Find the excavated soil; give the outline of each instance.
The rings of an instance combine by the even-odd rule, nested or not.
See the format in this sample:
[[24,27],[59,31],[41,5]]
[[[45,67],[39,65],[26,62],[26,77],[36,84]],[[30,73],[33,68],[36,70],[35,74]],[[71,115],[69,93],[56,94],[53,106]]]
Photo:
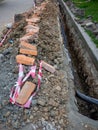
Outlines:
[[[33,123],[33,129],[44,130],[54,130],[56,129],[65,130],[68,124],[66,110],[66,102],[68,97],[67,92],[67,83],[65,79],[63,59],[62,48],[61,50],[62,42],[62,41],[60,37],[60,31],[59,20],[58,15],[59,11],[58,7],[54,1],[55,0],[50,0],[47,5],[45,9],[42,13],[40,17],[41,17],[41,20],[39,24],[40,30],[39,34],[39,38],[34,41],[31,41],[31,44],[36,44],[38,49],[38,57],[37,55],[36,59],[37,71],[38,69],[40,60],[43,60],[50,64],[56,68],[56,73],[52,74],[44,69],[42,70],[43,74],[42,80],[41,87],[37,95],[33,98],[31,107],[28,109],[21,108],[15,105],[12,105],[9,101],[9,96],[11,88],[15,83],[17,81],[18,73],[18,66],[15,59],[16,56],[19,52],[19,38],[23,36],[25,34],[24,27],[26,24],[25,19],[21,20],[18,24],[15,23],[13,30],[10,35],[7,39],[4,45],[0,49],[0,53],[1,57],[0,62],[0,124],[3,124],[3,127],[11,130],[17,130],[30,123]],[[37,84],[38,84],[37,80],[37,76],[35,79],[28,79]],[[29,67],[25,66],[25,70],[29,70]],[[13,40],[13,43],[10,43],[9,40]],[[31,11],[32,13],[33,15],[33,11]]]

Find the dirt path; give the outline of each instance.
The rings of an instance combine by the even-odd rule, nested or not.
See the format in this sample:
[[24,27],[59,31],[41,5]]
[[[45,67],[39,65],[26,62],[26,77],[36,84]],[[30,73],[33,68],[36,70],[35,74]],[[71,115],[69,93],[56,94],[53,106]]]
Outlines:
[[[56,72],[53,74],[44,70],[43,71],[43,77],[42,81],[41,88],[38,94],[32,101],[32,105],[30,109],[23,109],[9,103],[9,95],[11,87],[13,86],[17,78],[18,74],[18,67],[16,63],[15,58],[16,54],[18,54],[18,47],[19,43],[18,40],[21,36],[24,25],[22,21],[20,25],[11,35],[11,37],[12,37],[14,41],[13,45],[7,42],[5,43],[7,44],[2,47],[2,51],[0,51],[3,56],[3,60],[1,60],[0,65],[1,69],[0,70],[0,90],[1,88],[0,95],[0,123],[2,123],[8,128],[15,130],[20,128],[32,122],[34,124],[33,127],[37,128],[35,129],[40,129],[53,130],[57,129],[64,130],[67,125],[66,105],[67,95],[67,81],[65,76],[63,60],[63,53],[61,49],[62,45],[62,39],[60,34],[60,30],[58,13],[59,11],[54,1],[50,1],[47,5],[41,16],[41,20],[39,24],[40,30],[39,36],[38,40],[35,41],[35,43],[38,47],[38,55],[36,59],[37,66],[39,66],[38,61],[43,60],[54,66],[56,68]],[[32,81],[37,84],[37,80],[36,79]],[[33,40],[32,43],[34,42]]]

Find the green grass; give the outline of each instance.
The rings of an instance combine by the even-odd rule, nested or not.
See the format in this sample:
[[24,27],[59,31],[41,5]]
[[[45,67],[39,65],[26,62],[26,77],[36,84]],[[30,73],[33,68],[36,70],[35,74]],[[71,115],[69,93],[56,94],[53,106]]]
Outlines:
[[[92,0],[89,2],[84,2],[87,0],[72,0],[76,5],[77,6],[81,8],[85,9],[85,17],[86,17],[90,15],[93,17],[93,21],[97,21],[98,23],[98,0]],[[78,3],[78,2],[82,2],[83,3]]]
[[[73,2],[76,6],[85,10],[85,16],[83,17],[87,18],[87,16],[92,16],[92,20],[98,22],[98,0],[92,0],[89,2],[84,2],[88,0],[72,0]],[[96,39],[96,38],[92,32],[91,31],[87,31],[86,29],[86,31],[90,37],[91,37],[97,48],[98,48],[98,39]]]
[[96,39],[96,38],[92,32],[88,30],[86,30],[86,31],[92,39],[98,49],[98,39]]

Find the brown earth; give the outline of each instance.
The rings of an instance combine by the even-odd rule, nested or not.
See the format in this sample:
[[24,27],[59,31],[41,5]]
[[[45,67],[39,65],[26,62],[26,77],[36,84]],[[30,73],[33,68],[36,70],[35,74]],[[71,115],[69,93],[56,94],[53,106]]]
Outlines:
[[[4,57],[3,56],[3,61],[0,62],[0,94],[0,124],[4,124],[4,127],[11,130],[16,130],[30,123],[31,123],[35,124],[31,127],[33,128],[33,127],[39,130],[44,130],[42,129],[49,130],[53,130],[57,129],[64,130],[67,128],[68,120],[67,122],[66,103],[68,97],[67,92],[67,83],[65,79],[63,59],[61,45],[62,47],[62,41],[60,35],[60,30],[58,14],[59,12],[58,5],[53,1],[55,0],[50,0],[47,5],[46,8],[41,15],[41,20],[39,24],[40,30],[39,34],[39,38],[33,41],[29,41],[32,43],[30,44],[36,44],[38,48],[38,55],[36,58],[36,64],[38,68],[40,62],[38,61],[43,60],[50,64],[56,68],[56,73],[52,74],[43,69],[42,71],[43,73],[41,88],[36,96],[32,101],[32,106],[28,109],[20,108],[16,106],[9,103],[9,95],[11,87],[14,85],[16,80],[17,80],[18,74],[18,67],[15,60],[15,56],[19,53],[19,38],[23,36],[25,33],[24,28],[26,24],[25,18],[23,18],[17,25],[15,22],[14,28],[3,47],[0,48],[0,53],[2,53]],[[37,78],[32,80],[32,78],[28,79],[32,81],[37,85]],[[15,42],[11,44],[10,45],[9,41],[11,39]],[[25,65],[25,69],[27,70],[30,68],[26,66]],[[29,13],[33,14],[33,10]],[[18,25],[17,27],[15,26]]]

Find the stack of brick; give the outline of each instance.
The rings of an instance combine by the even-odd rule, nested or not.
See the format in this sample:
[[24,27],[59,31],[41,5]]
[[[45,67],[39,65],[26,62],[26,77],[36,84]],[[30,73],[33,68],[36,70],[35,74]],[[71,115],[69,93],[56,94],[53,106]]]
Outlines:
[[20,54],[16,56],[16,59],[17,63],[23,64],[26,65],[33,65],[35,60],[35,58],[30,57],[33,56],[37,56],[38,52],[37,53],[37,48],[36,46],[29,43],[29,41],[33,41],[34,39],[38,38],[39,31],[39,27],[38,24],[40,21],[40,15],[44,9],[46,5],[46,2],[43,2],[40,6],[36,7],[35,6],[34,13],[31,18],[26,19],[27,25],[24,29],[26,30],[26,34],[22,37],[20,39],[20,51],[19,49]]
[[[37,46],[33,45],[29,43],[29,40],[33,41],[36,38],[38,38],[39,30],[38,22],[40,22],[40,15],[41,13],[44,9],[46,5],[46,4],[44,1],[39,7],[35,7],[33,16],[29,19],[26,19],[27,25],[24,29],[26,30],[26,34],[21,38],[20,37],[20,41],[19,52],[20,54],[16,56],[16,59],[17,63],[27,65],[33,65],[35,61],[35,57],[33,56],[37,56],[38,52],[37,51]],[[36,85],[34,83],[26,81],[22,87],[21,91],[20,91],[19,95],[16,100],[17,103],[23,105],[27,102],[31,94],[35,91]],[[42,62],[42,67],[46,69],[46,70],[52,72],[50,73],[54,73],[55,72],[55,68],[43,61]]]

